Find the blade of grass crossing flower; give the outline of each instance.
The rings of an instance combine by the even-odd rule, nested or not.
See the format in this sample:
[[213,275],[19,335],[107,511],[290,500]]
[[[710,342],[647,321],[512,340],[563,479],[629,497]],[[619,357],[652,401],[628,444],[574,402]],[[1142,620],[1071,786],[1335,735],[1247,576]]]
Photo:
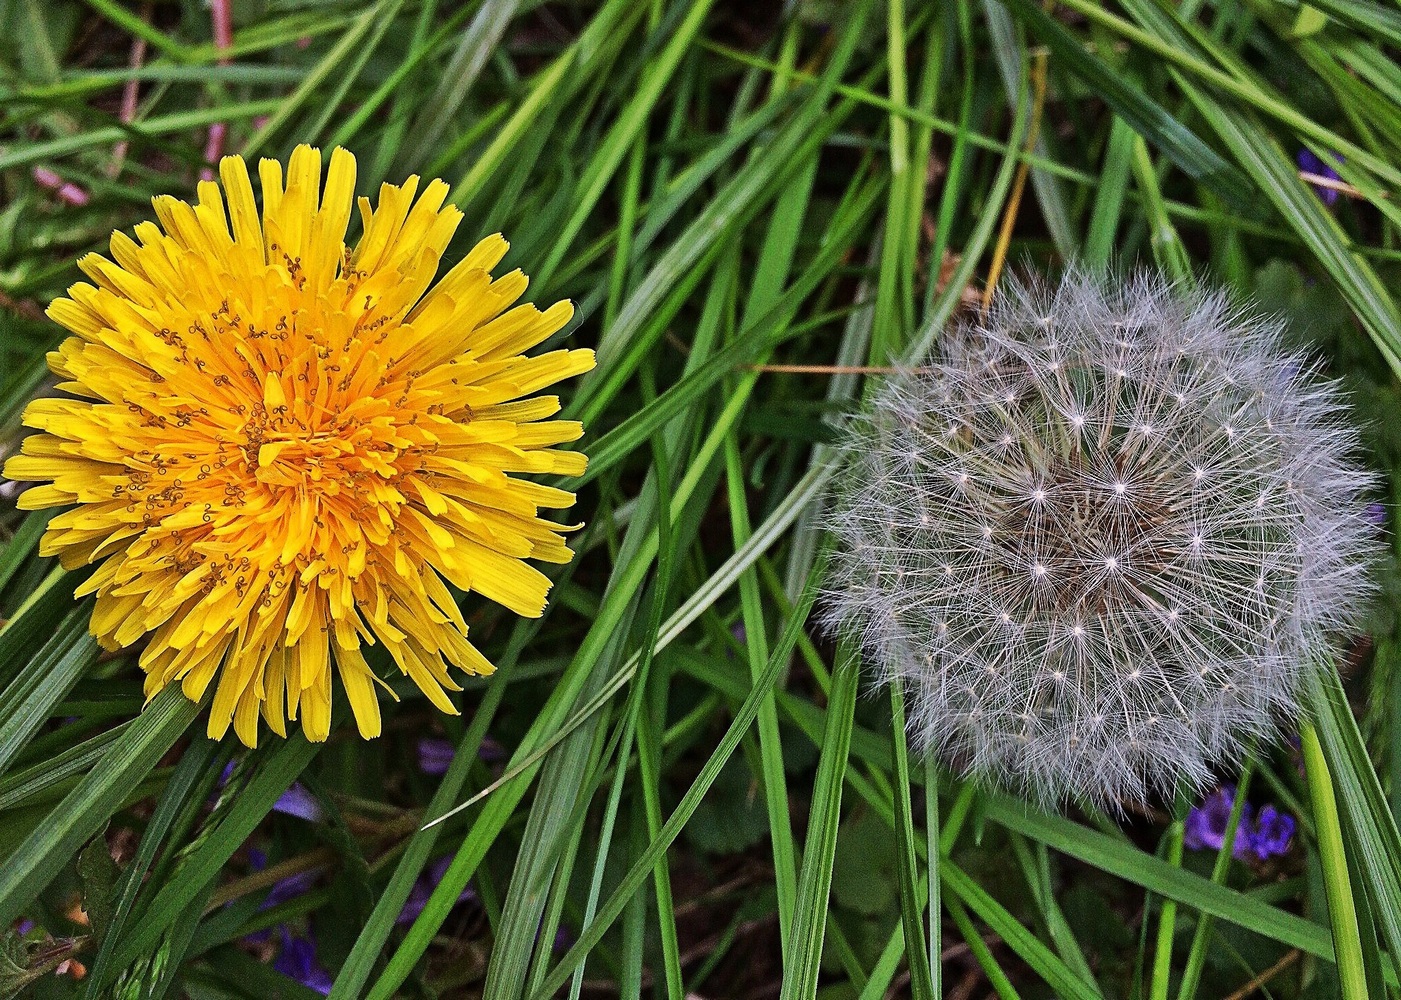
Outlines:
[[795,909],[790,951],[785,964],[780,1000],[809,1000],[816,997],[820,962],[827,917],[842,793],[847,767],[859,674],[859,656],[848,640],[838,642],[838,663],[833,672],[826,726],[817,767]]
[[[900,906],[910,978],[911,995],[916,1000],[926,1000],[935,996],[932,972],[926,949],[922,913],[924,901],[917,885],[920,876],[915,855],[915,836],[910,795],[910,776],[906,743],[903,687],[898,678],[890,687],[892,714],[892,747],[895,766],[892,782],[895,807]],[[937,798],[937,786],[926,791],[928,795]],[[931,920],[939,920],[938,910],[932,910]]]
[[660,834],[640,853],[609,899],[600,909],[596,919],[581,929],[579,938],[564,956],[532,1000],[541,1000],[554,994],[622,912],[632,895],[651,873],[654,866],[690,818],[755,719],[763,697],[776,681],[793,650],[798,636],[810,613],[826,561],[820,557],[809,579],[801,600],[790,617],[759,682],[753,686],[718,745],[664,825]]
[[1299,728],[1327,896],[1335,953],[1343,1000],[1364,1000],[1368,995],[1367,978],[1337,804],[1327,762],[1313,724],[1305,720]]
[[[1248,795],[1253,766],[1248,759],[1236,788],[1236,793],[1223,835],[1222,843],[1213,866],[1211,880],[1217,884],[1224,884],[1234,852],[1234,846]],[[1200,978],[1205,961],[1207,944],[1212,930],[1213,918],[1208,914],[1199,914],[1197,920],[1187,960],[1183,967],[1178,994],[1178,1000],[1195,1000]]]
[[199,712],[199,706],[189,701],[177,688],[158,694],[101,760],[0,867],[0,926],[7,926],[19,916],[22,908],[62,872],[65,861],[76,853],[79,847],[95,834],[176,741]]
[[24,746],[81,677],[97,660],[99,649],[86,628],[91,611],[91,602],[83,601],[76,605],[61,621],[52,636],[0,694],[0,776],[4,775]]

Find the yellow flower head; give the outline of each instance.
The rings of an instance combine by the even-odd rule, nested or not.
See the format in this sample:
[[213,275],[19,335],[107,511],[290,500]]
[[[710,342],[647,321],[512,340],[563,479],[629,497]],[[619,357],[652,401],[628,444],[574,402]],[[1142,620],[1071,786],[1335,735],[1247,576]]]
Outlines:
[[467,626],[444,580],[529,617],[542,614],[550,581],[525,559],[565,564],[572,556],[558,525],[537,516],[540,508],[568,508],[574,494],[515,478],[510,473],[581,474],[585,456],[553,448],[582,436],[578,422],[549,420],[560,408],[557,396],[521,397],[594,367],[591,350],[565,350],[522,356],[568,323],[572,304],[511,306],[528,286],[521,271],[490,277],[508,247],[500,234],[486,238],[431,288],[441,257],[462,217],[441,180],[382,186],[377,207],[359,198],[364,234],[353,250],[343,243],[354,199],[355,159],[344,149],[333,150],[323,192],[320,151],[301,145],[291,155],[285,184],[279,162],[261,160],[261,219],[245,162],[231,155],[219,164],[222,183],[201,182],[196,206],[165,196],[153,200],[157,218],[111,240],[112,261],[93,253],[79,262],[95,285],[77,283],[47,313],[73,333],[47,360],[73,398],[36,400],[25,410],[25,424],[38,430],[3,470],[13,480],[47,481],[20,496],[22,509],[77,505],[52,519],[39,549],[70,567],[102,562],[77,592],[97,594],[91,629],[105,648],[117,649],[151,636],[140,658],[148,698],[175,680],[196,701],[218,676],[207,732],[219,739],[231,723],[244,744],[256,745],[259,712],[278,736],[299,713],[308,739],[324,741],[329,733],[334,661],[363,737],[379,735],[381,714],[361,644],[383,643],[399,668],[443,711],[456,712],[444,689],[460,690],[446,667],[486,675],[493,666],[466,640]]

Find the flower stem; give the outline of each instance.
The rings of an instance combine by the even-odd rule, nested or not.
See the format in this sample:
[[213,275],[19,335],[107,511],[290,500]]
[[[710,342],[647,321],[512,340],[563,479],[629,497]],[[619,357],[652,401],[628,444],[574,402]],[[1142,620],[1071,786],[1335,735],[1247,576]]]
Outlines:
[[[1177,905],[1175,900],[1165,898],[1160,909],[1150,1000],[1167,1000]],[[1184,823],[1179,819],[1172,823],[1167,832],[1167,862],[1174,867],[1181,867],[1184,837]]]
[[1305,763],[1328,905],[1337,966],[1343,1000],[1367,1000],[1367,988],[1360,936],[1334,790],[1328,766],[1314,726],[1305,721],[1299,730]]

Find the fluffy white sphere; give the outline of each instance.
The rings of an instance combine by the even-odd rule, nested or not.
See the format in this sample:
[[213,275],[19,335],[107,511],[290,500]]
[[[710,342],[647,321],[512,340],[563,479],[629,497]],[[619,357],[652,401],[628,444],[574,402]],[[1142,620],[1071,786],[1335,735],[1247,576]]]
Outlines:
[[1220,292],[1194,292],[1145,274],[1120,285],[1074,271],[1057,287],[1009,284],[983,322],[947,335],[929,366],[894,376],[880,389],[868,414],[850,423],[829,524],[841,542],[826,596],[828,622],[857,636],[880,680],[902,679],[908,692],[911,740],[958,772],[1049,804],[1069,798],[1110,805],[1209,783],[1210,770],[1294,712],[1303,673],[1329,663],[1339,631],[1356,625],[1379,547],[1361,500],[1375,478],[1353,460],[1359,441],[1345,419],[1345,399],[1335,384],[1319,380],[1304,357],[1280,346],[1281,324],[1234,305]]

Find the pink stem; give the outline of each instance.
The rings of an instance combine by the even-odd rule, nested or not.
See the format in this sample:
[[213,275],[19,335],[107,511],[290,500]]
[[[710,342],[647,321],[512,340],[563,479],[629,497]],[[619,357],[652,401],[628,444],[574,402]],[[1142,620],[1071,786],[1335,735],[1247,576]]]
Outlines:
[[36,183],[48,190],[53,191],[58,199],[66,204],[77,206],[87,205],[90,195],[81,187],[71,182],[64,181],[58,174],[44,167],[35,166],[32,171],[32,176]]
[[[219,65],[228,65],[231,61],[226,52],[232,47],[232,20],[230,0],[210,0],[213,38],[216,49],[220,51],[217,61]],[[211,125],[204,153],[206,163],[213,164],[222,156],[227,129],[226,123],[219,122]],[[212,180],[214,175],[213,170],[207,166],[201,172],[202,179]]]
[[[139,96],[139,80],[133,77],[124,84],[119,115],[120,122],[129,123],[134,120]],[[114,148],[112,162],[108,168],[108,175],[114,177],[119,175],[129,147],[128,140],[120,140]],[[135,69],[143,64],[147,46],[146,38],[133,38],[128,67]],[[145,10],[149,17],[149,4]]]

